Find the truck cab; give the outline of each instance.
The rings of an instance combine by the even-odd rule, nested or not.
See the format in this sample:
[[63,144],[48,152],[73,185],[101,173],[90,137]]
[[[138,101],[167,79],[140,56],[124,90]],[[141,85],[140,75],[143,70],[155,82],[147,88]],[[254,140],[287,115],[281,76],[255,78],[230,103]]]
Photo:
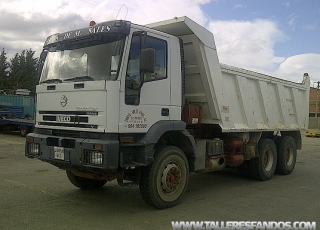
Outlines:
[[181,120],[182,91],[180,42],[178,38],[149,28],[133,24],[127,21],[118,20],[94,25],[87,28],[49,36],[46,41],[41,56],[41,78],[36,90],[37,94],[36,120],[35,131],[27,136],[26,152],[27,156],[45,161],[65,170],[71,182],[78,178],[103,181],[118,178],[118,182],[123,185],[125,177],[124,170],[147,165],[153,161],[155,151],[154,147],[162,135],[168,131],[182,131],[188,140],[193,138],[185,132],[185,125]]

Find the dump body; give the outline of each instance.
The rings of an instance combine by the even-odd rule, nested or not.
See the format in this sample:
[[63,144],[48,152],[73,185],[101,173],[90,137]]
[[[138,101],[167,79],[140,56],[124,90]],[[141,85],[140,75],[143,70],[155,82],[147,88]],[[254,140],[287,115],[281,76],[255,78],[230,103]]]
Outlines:
[[219,61],[215,44],[213,34],[186,17],[183,17],[149,25],[147,26],[179,37],[183,40],[185,57],[185,68],[186,72],[185,87],[185,99],[190,102],[200,104],[203,109],[203,118],[202,123],[209,124],[219,124],[223,132],[264,131],[308,129],[308,114],[310,81],[308,75],[304,76],[302,84],[292,82],[262,74],[222,64]]
[[221,65],[224,87],[227,89],[230,108],[222,106],[221,112],[228,113],[230,122],[222,122],[224,129],[238,129],[279,130],[285,130],[308,129],[309,93],[310,86],[309,78],[305,76],[302,84],[298,84],[254,72],[225,65]]

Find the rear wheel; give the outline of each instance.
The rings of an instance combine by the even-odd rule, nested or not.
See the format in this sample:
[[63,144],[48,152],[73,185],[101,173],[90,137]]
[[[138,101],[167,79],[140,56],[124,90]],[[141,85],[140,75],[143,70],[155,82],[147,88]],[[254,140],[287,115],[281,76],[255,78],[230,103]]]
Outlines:
[[295,140],[290,136],[286,136],[283,138],[281,138],[277,144],[277,151],[278,149],[277,156],[277,163],[276,172],[283,175],[287,175],[291,173],[293,170],[295,166],[297,154],[297,150]]
[[177,205],[185,191],[187,187],[189,178],[189,171],[187,159],[183,152],[179,148],[172,146],[166,146],[157,150],[155,154],[155,159],[152,163],[147,166],[142,168],[139,186],[141,195],[146,202],[150,205],[157,208],[162,209],[171,207]]
[[67,170],[66,173],[69,180],[73,185],[81,189],[87,190],[91,190],[98,189],[104,186],[107,182],[108,181],[101,180],[97,180],[81,177],[74,175],[71,171]]
[[253,178],[257,180],[265,181],[271,179],[271,178],[274,174],[276,168],[277,160],[277,151],[275,143],[271,139],[265,138],[261,138],[258,144],[258,149],[259,157],[250,160],[250,173]]

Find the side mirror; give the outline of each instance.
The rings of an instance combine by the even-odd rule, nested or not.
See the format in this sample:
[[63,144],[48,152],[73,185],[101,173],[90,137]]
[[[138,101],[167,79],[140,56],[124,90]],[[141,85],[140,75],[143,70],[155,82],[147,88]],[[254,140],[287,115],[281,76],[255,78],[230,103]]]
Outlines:
[[40,55],[40,60],[38,68],[38,76],[40,77],[42,72],[45,60],[47,56],[48,52],[47,50],[43,50]]
[[71,52],[70,50],[69,57],[74,58],[81,58],[84,54],[85,53],[78,50],[72,50]]
[[142,49],[141,52],[140,66],[142,71],[145,72],[153,73],[155,70],[155,50],[151,48],[144,48],[146,49]]

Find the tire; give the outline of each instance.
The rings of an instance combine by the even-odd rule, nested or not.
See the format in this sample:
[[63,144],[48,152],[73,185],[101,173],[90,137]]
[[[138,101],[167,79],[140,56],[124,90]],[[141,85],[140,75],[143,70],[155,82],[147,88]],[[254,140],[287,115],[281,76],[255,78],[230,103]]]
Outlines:
[[249,165],[250,163],[250,173],[253,178],[257,180],[264,181],[271,179],[274,174],[276,168],[277,162],[277,151],[275,143],[271,139],[265,138],[261,138],[258,144],[258,149],[259,157],[251,159]]
[[277,162],[276,173],[284,175],[288,175],[291,174],[295,166],[296,162],[297,154],[297,150],[295,140],[290,136],[284,136],[286,137],[280,139],[277,143],[277,151],[278,149],[277,156]]
[[242,164],[237,167],[238,173],[243,177],[248,178],[252,178],[250,172],[249,163],[250,165],[250,160],[245,160]]
[[67,170],[66,173],[69,180],[73,185],[81,189],[86,190],[91,190],[98,189],[104,186],[107,182],[108,181],[101,180],[97,180],[81,177],[74,175],[71,171]]
[[25,126],[23,125],[19,127],[19,131],[21,136],[24,137],[29,133],[29,129],[28,126]]
[[185,192],[188,184],[189,178],[189,168],[187,159],[184,153],[179,148],[172,146],[165,146],[156,150],[154,162],[145,167],[141,168],[141,175],[139,185],[140,193],[143,199],[150,205],[156,208],[161,209],[172,207],[178,204],[182,196]]

